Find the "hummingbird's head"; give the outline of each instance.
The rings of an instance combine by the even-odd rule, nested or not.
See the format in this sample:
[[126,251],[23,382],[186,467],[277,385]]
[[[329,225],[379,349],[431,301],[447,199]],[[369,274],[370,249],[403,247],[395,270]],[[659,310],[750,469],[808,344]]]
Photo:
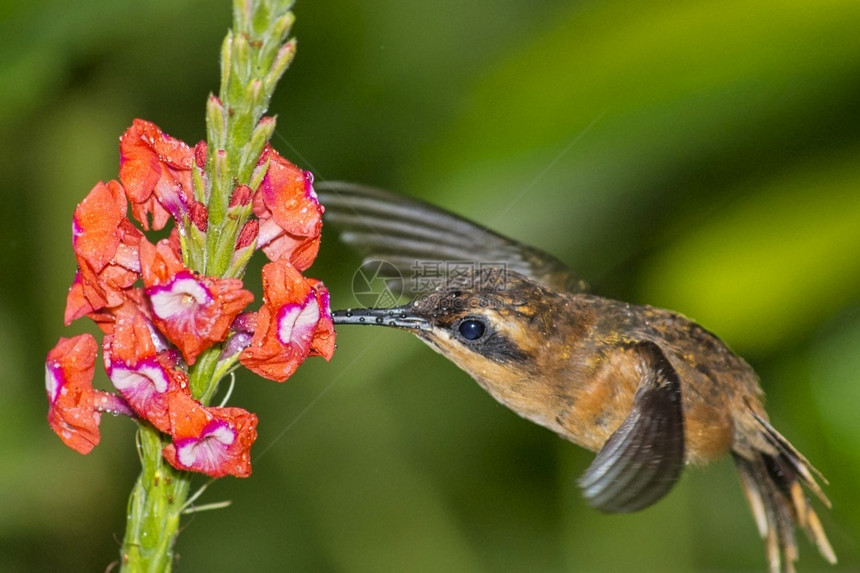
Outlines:
[[522,275],[499,268],[483,268],[478,271],[465,273],[406,305],[390,308],[367,308],[336,311],[332,314],[335,324],[362,324],[394,327],[410,331],[470,374],[494,395],[491,386],[514,384],[527,380],[535,381],[545,364],[546,354],[558,348],[558,341],[569,328],[562,324],[567,299]]

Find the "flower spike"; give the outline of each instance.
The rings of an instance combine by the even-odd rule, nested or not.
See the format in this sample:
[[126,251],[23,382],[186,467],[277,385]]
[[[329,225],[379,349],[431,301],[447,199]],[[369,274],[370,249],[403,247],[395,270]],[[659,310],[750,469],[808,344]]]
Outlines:
[[[208,406],[225,376],[232,376],[240,361],[269,377],[284,381],[308,355],[330,357],[335,343],[327,292],[321,282],[302,276],[319,250],[322,209],[313,190],[312,177],[279,155],[268,143],[276,127],[275,117],[264,117],[276,83],[295,53],[295,42],[289,39],[292,0],[238,1],[234,2],[234,24],[222,46],[222,88],[208,100],[206,111],[207,139],[191,146],[166,134],[156,124],[137,118],[120,139],[119,181],[98,183],[75,210],[72,241],[78,269],[66,298],[65,324],[86,315],[102,330],[103,365],[118,394],[92,388],[98,342],[89,334],[62,340],[47,355],[46,374],[49,425],[69,447],[86,454],[100,441],[99,424],[103,412],[130,415],[138,425],[136,444],[143,469],[129,497],[126,533],[121,548],[122,569],[156,571],[170,569],[181,514],[185,512],[191,471],[215,477],[250,475],[250,449],[256,438],[257,416],[240,408],[226,407],[230,391],[219,408]],[[265,304],[259,311],[245,311],[254,298],[241,281],[250,260],[258,249],[273,261],[264,271]],[[156,240],[143,232],[164,229]]]

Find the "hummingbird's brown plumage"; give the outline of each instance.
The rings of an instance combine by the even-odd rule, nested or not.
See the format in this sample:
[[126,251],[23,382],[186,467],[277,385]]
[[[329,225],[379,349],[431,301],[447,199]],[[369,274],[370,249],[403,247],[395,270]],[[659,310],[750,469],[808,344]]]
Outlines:
[[[407,329],[466,371],[493,397],[517,413],[598,454],[580,481],[587,503],[606,512],[632,512],[653,504],[672,488],[686,463],[702,464],[731,453],[765,545],[771,572],[791,571],[798,554],[793,531],[799,525],[828,561],[837,561],[819,522],[804,493],[803,485],[830,506],[815,479],[816,469],[768,423],[757,374],[716,336],[678,313],[648,306],[631,305],[585,293],[586,286],[559,260],[435,207],[384,191],[347,184],[329,183],[318,187],[329,220],[344,229],[343,239],[370,258],[389,262],[395,270],[388,283],[418,296],[411,304],[388,309],[362,309],[334,312],[337,324],[376,324]],[[439,268],[459,269],[456,275],[445,275],[433,291],[411,290],[405,280],[420,264],[437,264],[454,261],[474,263]]]

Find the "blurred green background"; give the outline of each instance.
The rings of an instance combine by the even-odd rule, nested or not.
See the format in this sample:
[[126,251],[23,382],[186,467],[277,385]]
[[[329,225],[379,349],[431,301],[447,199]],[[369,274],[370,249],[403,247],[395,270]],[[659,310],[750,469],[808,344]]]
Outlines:
[[[772,421],[828,478],[833,510],[819,512],[841,562],[831,569],[802,538],[800,571],[859,571],[860,522],[860,2],[842,1],[571,2],[562,0],[316,1],[296,5],[299,54],[271,105],[279,120],[274,147],[321,179],[347,179],[418,195],[559,255],[605,296],[677,309],[715,331],[753,364],[762,377]],[[233,500],[233,507],[188,518],[177,548],[179,571],[763,571],[764,551],[729,461],[689,471],[668,498],[638,515],[606,516],[585,507],[574,482],[593,457],[494,403],[470,379],[404,332],[345,328],[331,364],[312,359],[283,386],[242,373],[231,402],[257,412],[261,419],[252,478],[215,482],[201,501]],[[118,177],[118,136],[138,116],[191,143],[203,138],[204,98],[217,87],[219,45],[231,17],[227,1],[46,0],[0,3],[0,187],[2,195],[0,302],[0,437],[0,571],[99,571],[115,558],[123,531],[125,499],[139,468],[129,420],[104,418],[101,445],[85,458],[64,447],[45,424],[43,357],[58,338],[91,329],[88,325],[61,326],[65,292],[75,270],[69,237],[72,211],[97,180]],[[359,258],[341,248],[330,231],[311,275],[326,280],[336,307],[355,305],[349,284]]]

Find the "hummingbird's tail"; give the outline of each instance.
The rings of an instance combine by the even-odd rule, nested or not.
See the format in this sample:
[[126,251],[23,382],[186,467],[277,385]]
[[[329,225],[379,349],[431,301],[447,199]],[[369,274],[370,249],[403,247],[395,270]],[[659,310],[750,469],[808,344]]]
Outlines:
[[747,498],[761,535],[765,542],[770,573],[793,573],[798,554],[794,531],[796,526],[802,528],[810,540],[829,563],[835,564],[837,560],[817,515],[811,506],[803,488],[810,489],[829,509],[830,503],[819,486],[813,474],[817,475],[826,483],[823,477],[797,450],[762,417],[752,412],[761,434],[776,453],[768,453],[756,449],[751,459],[737,452],[732,453]]

